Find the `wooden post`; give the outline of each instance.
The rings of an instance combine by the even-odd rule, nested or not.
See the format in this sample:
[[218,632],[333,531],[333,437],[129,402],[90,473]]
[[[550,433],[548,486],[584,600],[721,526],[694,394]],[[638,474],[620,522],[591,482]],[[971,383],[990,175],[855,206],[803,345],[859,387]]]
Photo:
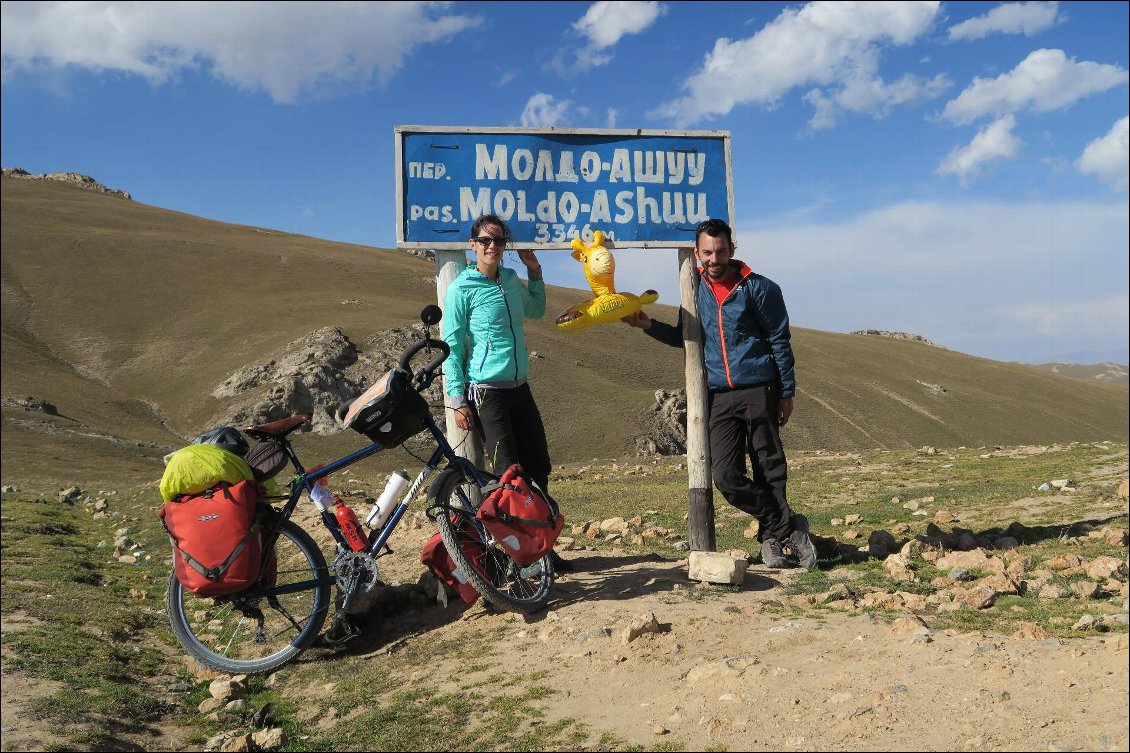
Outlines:
[[[466,432],[457,426],[450,401],[445,389],[444,397],[447,439],[458,455],[465,458],[479,468],[484,468],[485,455],[481,439],[475,431]],[[437,281],[437,299],[442,310],[445,306],[447,290],[450,285],[466,266],[466,251],[434,250]],[[446,327],[446,321],[441,319],[441,326]]]
[[679,272],[685,358],[685,378],[687,398],[687,458],[689,497],[688,522],[689,545],[692,551],[716,551],[716,539],[708,431],[708,398],[703,357],[702,328],[697,316],[696,295],[698,280],[697,266],[693,248],[680,248],[679,253]]

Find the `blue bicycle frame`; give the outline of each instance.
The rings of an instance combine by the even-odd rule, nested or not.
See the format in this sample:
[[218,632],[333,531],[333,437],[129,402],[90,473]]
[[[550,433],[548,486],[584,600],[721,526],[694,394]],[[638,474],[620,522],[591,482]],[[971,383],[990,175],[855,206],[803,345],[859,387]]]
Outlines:
[[[424,423],[437,445],[423,468],[409,486],[384,526],[371,537],[366,553],[376,557],[419,492],[445,459],[450,465],[460,467],[466,476],[473,479],[481,487],[487,483],[482,474],[472,463],[456,454],[430,413],[424,415]],[[306,471],[289,441],[284,439],[283,448],[297,472],[290,485],[292,492],[277,516],[281,519],[288,519],[298,504],[303,492],[309,492],[318,481],[338,471],[375,454],[386,448],[377,442],[314,470]],[[298,592],[336,583],[336,576],[330,574],[321,578],[267,588],[256,592],[260,596]],[[337,542],[343,546],[348,546],[333,515],[323,510],[322,520]],[[264,544],[265,551],[274,544],[278,534],[277,529],[271,532]]]

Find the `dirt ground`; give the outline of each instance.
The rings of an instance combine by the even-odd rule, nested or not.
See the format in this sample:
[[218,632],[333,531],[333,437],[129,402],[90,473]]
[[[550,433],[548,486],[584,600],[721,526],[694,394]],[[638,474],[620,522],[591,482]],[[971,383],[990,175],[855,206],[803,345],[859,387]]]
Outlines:
[[39,679],[31,679],[20,674],[4,671],[0,676],[0,716],[2,720],[2,730],[0,734],[0,749],[7,751],[22,751],[45,750],[49,744],[58,739],[50,724],[34,718],[28,710],[31,703],[50,696],[63,687],[61,683]]
[[[446,636],[485,629],[495,637],[485,676],[512,668],[549,673],[540,682],[556,689],[550,719],[570,718],[586,722],[595,742],[606,731],[628,746],[742,750],[1128,750],[1128,659],[1126,635],[1059,640],[934,630],[910,617],[889,623],[860,612],[820,612],[796,608],[781,587],[798,572],[750,565],[741,590],[703,588],[687,579],[687,561],[673,562],[650,556],[580,551],[563,553],[578,569],[559,578],[549,611],[532,617],[493,613],[480,602],[467,608],[455,596],[447,608],[462,614],[432,628]],[[420,571],[407,555],[381,570],[386,582],[415,582]],[[431,531],[405,530],[396,549],[415,554]],[[630,624],[647,622],[653,616],[658,629],[627,642],[625,634]],[[460,676],[459,668],[436,663],[420,671],[420,677]],[[374,653],[396,649],[374,644]]]
[[[840,749],[934,750],[1127,750],[1127,653],[1125,640],[1047,641],[968,634],[923,633],[912,624],[893,626],[865,615],[784,617],[764,611],[773,602],[783,602],[778,585],[791,576],[754,565],[741,592],[698,599],[685,579],[686,564],[621,561],[612,569],[571,575],[560,590],[572,602],[560,606],[521,641],[512,642],[515,663],[529,661],[551,646],[554,670],[548,682],[565,692],[555,712],[580,718],[633,744],[649,746],[671,737],[695,751],[720,746],[730,750],[825,750]],[[624,643],[624,627],[634,616],[653,614],[661,630]],[[614,564],[601,557],[591,565]]]
[[[0,751],[81,750],[72,740],[74,729],[64,730],[55,719],[43,718],[36,710],[36,706],[67,687],[64,683],[38,677],[33,677],[4,665],[0,677]],[[120,732],[120,726],[107,718],[99,731],[113,739],[112,745],[87,748],[93,750],[138,751],[163,750],[196,750],[200,747],[189,747],[184,742],[193,730],[165,720],[159,720],[142,725],[142,731]],[[165,646],[154,641],[168,657],[169,675],[152,678],[148,687],[139,688],[138,692],[160,696],[173,704],[177,699],[169,690],[173,673],[185,661],[177,647]],[[36,625],[37,621],[18,611],[5,616],[0,629],[6,635]]]
[[[751,564],[741,590],[699,587],[687,579],[687,564],[627,553],[565,552],[578,571],[560,577],[549,610],[533,617],[493,613],[480,602],[468,608],[454,595],[449,606],[424,606],[418,614],[378,618],[377,627],[337,656],[322,656],[318,661],[373,662],[409,641],[430,641],[489,631],[496,639],[482,676],[544,670],[540,683],[555,688],[547,721],[567,717],[588,725],[591,746],[608,732],[619,746],[696,750],[1128,750],[1128,654],[1125,634],[1062,640],[941,631],[908,618],[891,623],[860,612],[801,609],[780,587],[796,574]],[[52,692],[52,685],[5,673],[3,688],[3,751],[40,750],[58,740],[49,726],[23,712],[27,702]],[[423,572],[417,556],[431,529],[402,525],[391,542],[396,554],[381,559],[383,580],[394,588],[410,588]],[[138,749],[183,749],[186,729],[156,724],[153,737],[136,741]],[[418,677],[467,679],[454,659],[438,656]],[[654,617],[655,629],[627,642],[628,625]]]

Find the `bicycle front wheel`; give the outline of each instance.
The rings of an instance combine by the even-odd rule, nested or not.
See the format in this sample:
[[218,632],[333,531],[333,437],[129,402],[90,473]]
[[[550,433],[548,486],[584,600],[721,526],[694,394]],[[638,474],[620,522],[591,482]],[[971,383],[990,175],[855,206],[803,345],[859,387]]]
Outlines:
[[554,578],[551,558],[547,556],[527,567],[520,567],[493,539],[477,519],[475,513],[483,501],[482,491],[476,483],[466,480],[458,467],[445,470],[433,485],[431,505],[438,506],[436,524],[447,551],[457,568],[466,575],[467,580],[489,603],[503,610],[532,613],[546,607]]
[[[326,618],[330,599],[330,586],[318,585],[290,593],[265,595],[257,588],[225,597],[200,597],[184,589],[173,572],[169,578],[167,613],[175,637],[188,653],[209,667],[230,674],[248,674],[268,672],[294,659],[316,638]],[[281,524],[274,550],[277,563],[276,586],[282,586],[325,577],[328,571],[323,555],[309,534],[294,522],[285,519]]]

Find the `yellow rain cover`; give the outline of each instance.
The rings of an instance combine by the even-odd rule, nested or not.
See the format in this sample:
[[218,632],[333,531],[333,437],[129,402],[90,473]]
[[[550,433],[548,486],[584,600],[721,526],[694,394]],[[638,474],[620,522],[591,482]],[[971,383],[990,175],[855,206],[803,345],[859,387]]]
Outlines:
[[170,457],[160,483],[160,492],[163,500],[168,501],[179,495],[199,493],[223,481],[233,484],[246,480],[253,480],[253,474],[247,463],[234,453],[212,444],[193,444],[180,449]]
[[272,478],[266,479],[261,482],[268,498],[280,496],[280,491],[276,477],[270,477]]

